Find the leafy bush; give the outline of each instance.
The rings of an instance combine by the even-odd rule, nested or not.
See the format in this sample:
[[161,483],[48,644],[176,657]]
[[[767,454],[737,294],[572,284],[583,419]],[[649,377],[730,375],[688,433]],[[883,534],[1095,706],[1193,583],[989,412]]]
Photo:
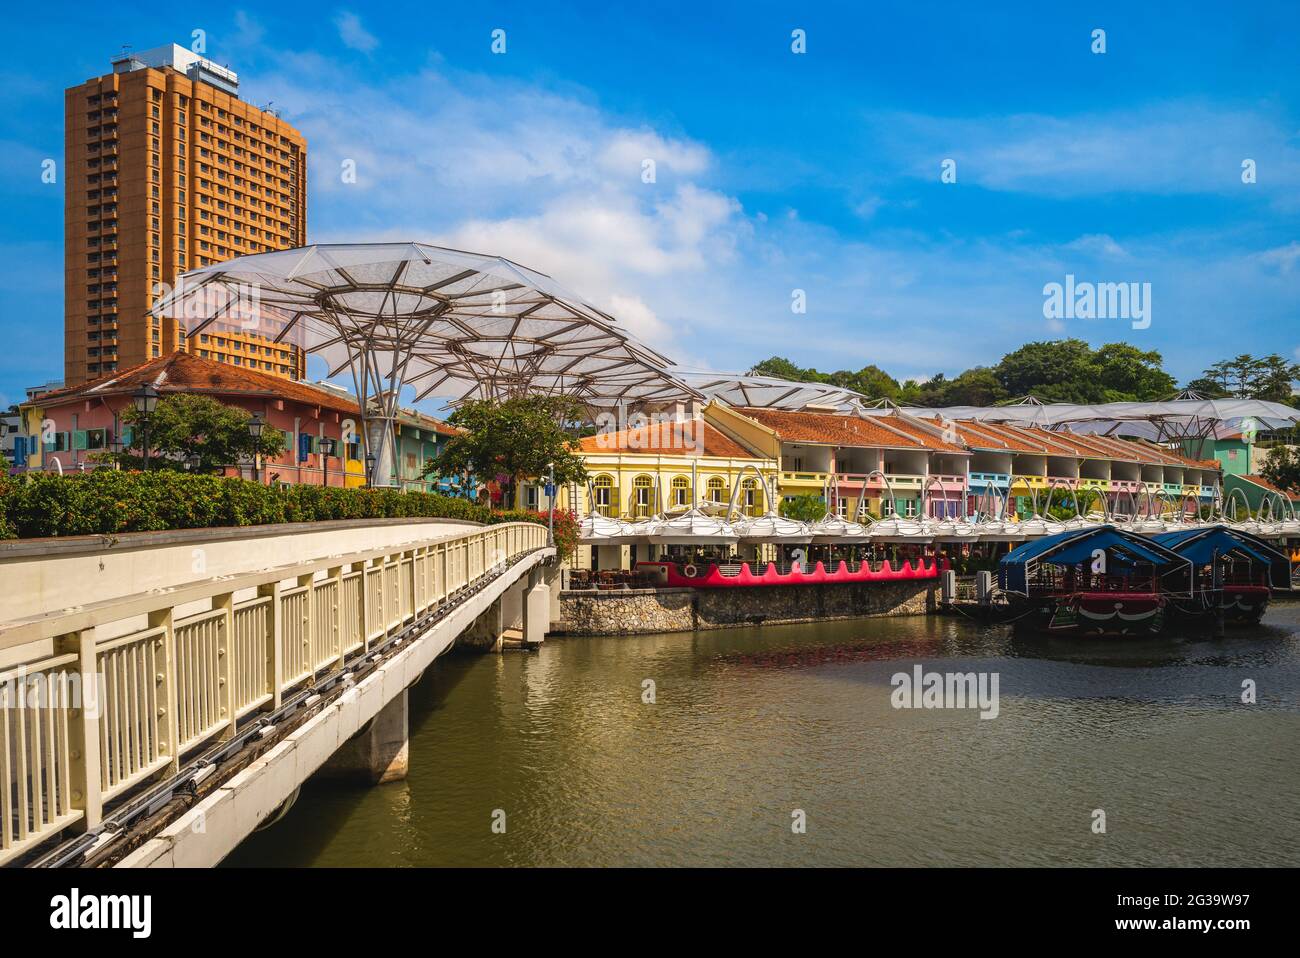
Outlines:
[[[0,474],[0,538],[25,538],[238,526],[329,520],[436,517],[487,523],[525,521],[546,524],[546,514],[522,511],[497,512],[468,500],[429,493],[396,491],[391,489],[329,488],[305,485],[265,486],[237,478],[198,475],[169,470],[144,473],[104,469],[62,476],[38,472],[16,479]],[[576,546],[577,524],[572,514],[556,512],[556,539],[562,550]]]
[[808,494],[801,494],[788,499],[784,499],[780,502],[779,511],[783,517],[805,522],[816,522],[827,516],[827,506],[824,497]]
[[[574,553],[578,547],[579,522],[575,512],[558,510],[554,513],[554,538],[559,558],[563,560]],[[494,512],[487,521],[491,524],[506,522],[535,522],[544,525],[548,524],[548,514],[544,512],[536,512],[525,510],[503,510]]]

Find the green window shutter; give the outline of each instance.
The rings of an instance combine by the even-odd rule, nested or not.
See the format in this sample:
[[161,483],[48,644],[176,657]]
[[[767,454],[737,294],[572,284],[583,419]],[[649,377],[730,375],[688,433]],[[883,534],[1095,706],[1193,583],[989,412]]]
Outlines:
[[79,451],[85,451],[88,447],[87,430],[75,430],[73,433],[73,449]]

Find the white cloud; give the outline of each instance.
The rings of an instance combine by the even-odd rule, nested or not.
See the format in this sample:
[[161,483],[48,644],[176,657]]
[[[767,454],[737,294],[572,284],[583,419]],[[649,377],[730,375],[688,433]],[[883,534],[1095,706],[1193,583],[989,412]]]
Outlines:
[[340,37],[345,46],[363,53],[372,53],[379,45],[379,40],[365,29],[360,19],[356,14],[344,11],[338,14],[334,21]]
[[[386,81],[315,54],[279,51],[272,72],[252,78],[306,134],[310,144],[311,242],[413,239],[506,256],[545,273],[619,318],[638,336],[680,363],[739,370],[775,353],[821,368],[857,368],[875,362],[901,378],[952,374],[1033,340],[1076,334],[1097,343],[1124,339],[1163,348],[1175,371],[1203,369],[1206,344],[1222,340],[1224,321],[1249,305],[1249,319],[1276,323],[1300,296],[1300,269],[1285,275],[1286,256],[1225,255],[1222,235],[1121,238],[1100,231],[1049,244],[1024,231],[973,239],[880,227],[863,243],[799,215],[778,192],[763,211],[746,212],[728,181],[733,166],[690,135],[605,113],[584,91],[527,85],[509,78],[454,72],[438,59]],[[1071,272],[1096,281],[1152,281],[1155,306],[1152,330],[1138,332],[1117,321],[1051,324],[1042,316],[1042,286]],[[791,313],[791,290],[800,288],[809,296],[806,316]],[[340,162],[349,157],[357,162],[357,184],[340,181]],[[975,125],[971,142],[990,150],[998,144]],[[655,159],[655,183],[641,181],[644,159]],[[859,216],[874,212],[875,196],[861,193]],[[984,175],[964,160],[960,176],[978,180]],[[903,157],[921,155],[911,141]]]
[[237,10],[234,17],[236,29],[236,33],[227,39],[226,45],[238,49],[242,49],[260,44],[264,37],[265,31],[261,24],[243,10]]
[[1268,250],[1258,254],[1259,261],[1268,265],[1274,266],[1282,273],[1289,273],[1300,265],[1300,241],[1293,241],[1287,245]]
[[[1300,184],[1300,152],[1287,122],[1256,103],[1244,108],[1176,100],[1120,110],[1065,116],[1030,114],[959,118],[902,112],[869,114],[866,123],[883,148],[882,155],[897,157],[898,170],[920,178],[937,180],[942,158],[956,158],[959,180],[996,190],[1062,197],[1132,191],[1160,194],[1227,193],[1244,190],[1266,191],[1286,202],[1285,191]],[[1252,187],[1241,183],[1242,161],[1247,158],[1256,160],[1260,181]]]
[[1068,249],[1078,251],[1095,257],[1114,258],[1123,258],[1129,256],[1124,248],[1110,236],[1106,234],[1086,234],[1064,245]]
[[852,207],[854,214],[867,221],[875,216],[875,215],[884,204],[883,198],[877,196],[870,196],[855,203]]

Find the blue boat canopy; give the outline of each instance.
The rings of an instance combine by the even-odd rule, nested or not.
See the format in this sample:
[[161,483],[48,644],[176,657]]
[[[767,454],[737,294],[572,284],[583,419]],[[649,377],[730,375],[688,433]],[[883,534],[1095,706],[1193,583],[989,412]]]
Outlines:
[[1199,566],[1208,565],[1217,558],[1234,554],[1247,556],[1268,568],[1270,585],[1274,588],[1290,589],[1290,560],[1287,555],[1254,536],[1219,525],[1210,527],[1166,533],[1154,536],[1153,540],[1183,556]]
[[1031,563],[1042,562],[1068,566],[1088,561],[1096,550],[1106,551],[1111,568],[1145,562],[1157,567],[1188,567],[1191,561],[1162,544],[1108,525],[1090,529],[1068,531],[1024,543],[1007,554],[999,563],[999,584],[1003,591],[1028,594],[1028,568]]

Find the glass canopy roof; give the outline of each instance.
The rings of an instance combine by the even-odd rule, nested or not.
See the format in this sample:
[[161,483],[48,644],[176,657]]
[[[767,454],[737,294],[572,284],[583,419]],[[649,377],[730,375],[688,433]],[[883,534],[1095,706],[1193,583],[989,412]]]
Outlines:
[[564,392],[592,405],[685,399],[690,394],[664,370],[670,360],[639,342],[614,318],[556,284],[551,278],[502,258],[413,243],[319,245],[241,257],[186,273],[175,290],[153,306],[153,315],[179,319],[190,336],[203,332],[244,332],[295,345],[326,360],[332,376],[351,368],[360,395],[378,397],[405,385],[414,386],[418,398],[437,396],[458,400],[506,396],[523,392]]

